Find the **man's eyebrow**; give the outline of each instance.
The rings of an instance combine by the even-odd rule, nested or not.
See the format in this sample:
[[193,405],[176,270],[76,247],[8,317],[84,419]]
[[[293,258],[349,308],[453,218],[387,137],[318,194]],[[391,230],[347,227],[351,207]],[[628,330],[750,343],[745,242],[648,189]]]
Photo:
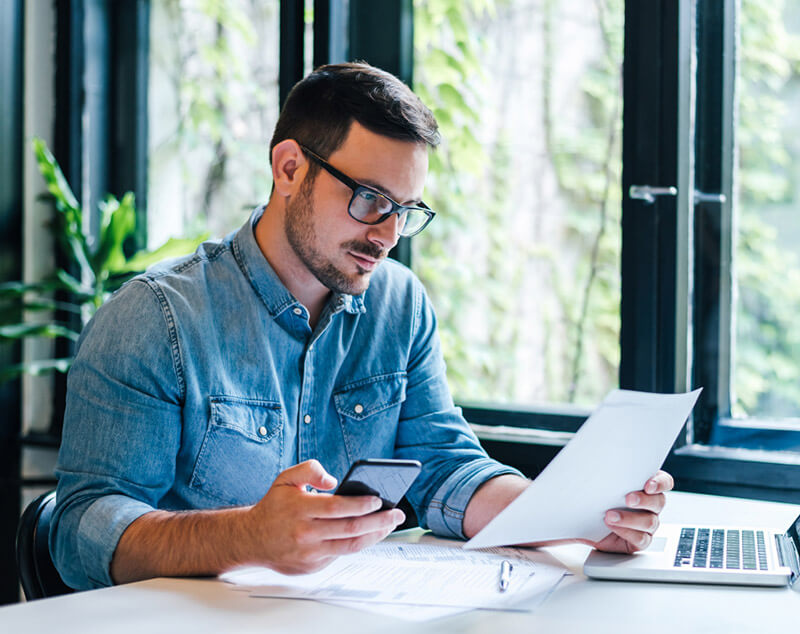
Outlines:
[[405,206],[415,206],[422,202],[421,199],[414,199],[409,201],[401,202],[397,200],[397,196],[393,194],[384,187],[381,184],[371,180],[357,180],[358,183],[372,188],[392,199],[394,201]]

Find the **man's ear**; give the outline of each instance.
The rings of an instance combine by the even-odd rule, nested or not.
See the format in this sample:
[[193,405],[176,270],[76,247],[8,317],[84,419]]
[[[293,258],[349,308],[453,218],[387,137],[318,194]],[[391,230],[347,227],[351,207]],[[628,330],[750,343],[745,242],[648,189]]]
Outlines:
[[299,189],[308,170],[308,160],[297,142],[292,139],[285,139],[274,146],[272,150],[272,174],[275,191],[279,196],[286,197],[294,195]]

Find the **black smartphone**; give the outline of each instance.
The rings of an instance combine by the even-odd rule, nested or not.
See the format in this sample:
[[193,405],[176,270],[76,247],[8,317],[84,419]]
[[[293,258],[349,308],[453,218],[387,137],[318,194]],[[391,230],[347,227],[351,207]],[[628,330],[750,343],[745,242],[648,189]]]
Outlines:
[[402,498],[421,470],[421,462],[414,460],[386,459],[368,459],[355,461],[334,494],[347,496],[372,495],[379,497],[383,503],[380,510],[394,508]]

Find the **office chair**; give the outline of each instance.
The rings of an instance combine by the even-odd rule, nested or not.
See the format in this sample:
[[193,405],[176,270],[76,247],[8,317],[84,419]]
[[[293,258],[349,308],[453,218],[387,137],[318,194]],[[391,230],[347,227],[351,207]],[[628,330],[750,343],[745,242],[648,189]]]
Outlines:
[[27,506],[19,521],[16,539],[16,555],[20,581],[27,601],[55,596],[74,592],[62,580],[51,559],[48,543],[50,524],[55,503],[55,490],[38,497]]

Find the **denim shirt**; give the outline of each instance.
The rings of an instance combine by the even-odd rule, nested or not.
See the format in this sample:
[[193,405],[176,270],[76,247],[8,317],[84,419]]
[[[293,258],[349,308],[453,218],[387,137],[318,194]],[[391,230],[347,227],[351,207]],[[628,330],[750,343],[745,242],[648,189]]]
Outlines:
[[67,584],[78,589],[111,585],[110,562],[120,537],[132,521],[153,509],[186,510],[255,504],[267,491],[279,472],[313,457],[339,480],[354,460],[365,458],[392,457],[418,459],[424,468],[407,496],[422,525],[441,535],[463,537],[462,520],[467,503],[477,487],[492,476],[517,472],[488,458],[450,397],[433,311],[419,280],[404,266],[388,260],[375,270],[368,290],[360,296],[332,295],[312,332],[306,310],[281,283],[257,245],[253,232],[263,207],[241,229],[221,241],[202,244],[194,255],[164,264],[130,281],[104,304],[84,330],[69,377],[63,439],[57,470],[59,482],[50,543],[56,566]]

